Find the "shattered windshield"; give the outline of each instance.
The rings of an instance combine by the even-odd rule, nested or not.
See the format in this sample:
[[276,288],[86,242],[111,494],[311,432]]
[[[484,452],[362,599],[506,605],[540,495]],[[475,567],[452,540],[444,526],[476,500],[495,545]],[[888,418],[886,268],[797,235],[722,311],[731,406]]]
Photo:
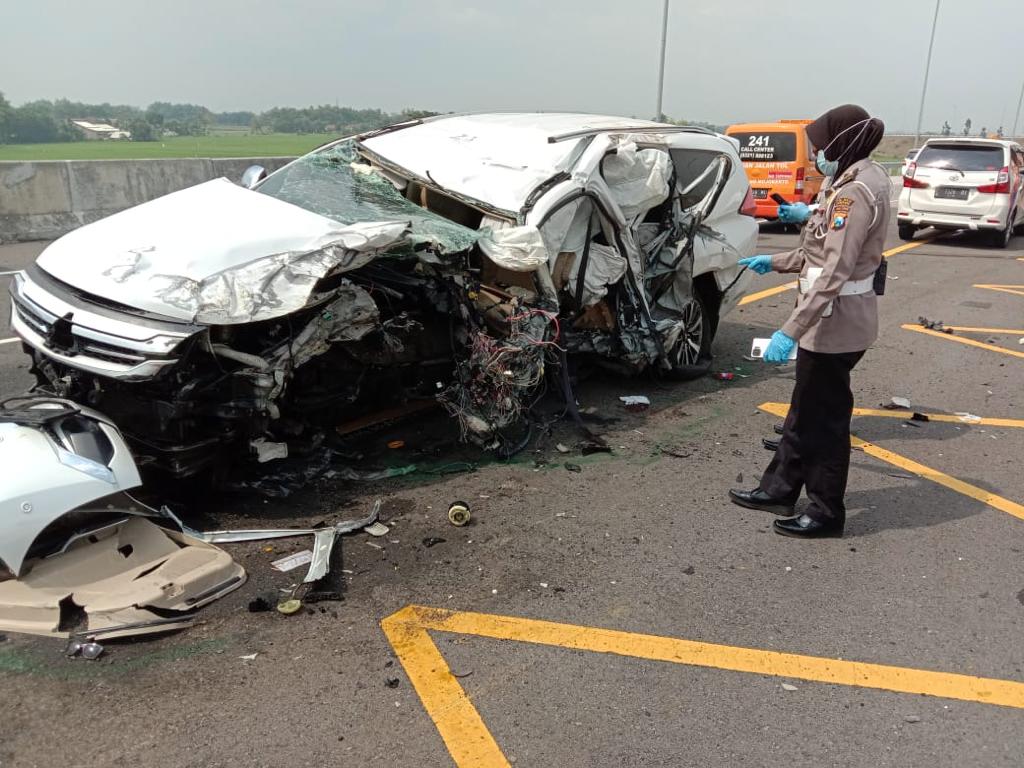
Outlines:
[[439,251],[449,253],[467,250],[478,240],[480,233],[435,214],[404,198],[391,182],[362,162],[355,149],[354,141],[349,140],[303,157],[269,177],[258,187],[258,191],[347,225],[369,222],[399,221],[410,223],[413,244],[433,243]]

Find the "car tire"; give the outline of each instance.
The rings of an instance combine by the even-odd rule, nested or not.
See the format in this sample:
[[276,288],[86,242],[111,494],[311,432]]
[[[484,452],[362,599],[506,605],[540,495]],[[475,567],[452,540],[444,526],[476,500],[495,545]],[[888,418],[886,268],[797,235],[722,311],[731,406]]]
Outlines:
[[692,298],[682,310],[680,320],[682,331],[672,349],[666,350],[670,367],[667,372],[668,377],[677,381],[690,381],[704,376],[711,367],[711,346],[714,334],[710,308],[714,304],[700,289],[694,290]]
[[1014,227],[1012,223],[1017,215],[1015,211],[1008,216],[1007,226],[1001,229],[990,231],[989,236],[989,242],[992,247],[999,249],[1003,249],[1007,248],[1014,233]]
[[901,240],[910,241],[914,239],[917,228],[912,225],[906,224],[898,224],[898,235]]

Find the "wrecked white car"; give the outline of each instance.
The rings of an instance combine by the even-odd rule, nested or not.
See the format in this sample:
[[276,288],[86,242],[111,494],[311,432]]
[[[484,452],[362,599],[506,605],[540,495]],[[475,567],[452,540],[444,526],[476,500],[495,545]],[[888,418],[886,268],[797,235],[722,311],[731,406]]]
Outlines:
[[735,263],[753,252],[757,231],[748,184],[733,141],[703,130],[619,118],[564,114],[442,116],[403,124],[328,144],[267,177],[251,168],[242,187],[221,178],[178,192],[80,228],[52,244],[12,285],[12,324],[32,358],[38,391],[74,400],[108,413],[124,432],[141,464],[175,477],[190,476],[250,453],[266,460],[315,443],[325,428],[369,411],[419,399],[438,399],[459,422],[464,438],[506,452],[521,443],[523,421],[552,362],[565,371],[565,356],[585,354],[631,373],[650,370],[685,378],[705,370],[719,318],[737,304],[749,279]]

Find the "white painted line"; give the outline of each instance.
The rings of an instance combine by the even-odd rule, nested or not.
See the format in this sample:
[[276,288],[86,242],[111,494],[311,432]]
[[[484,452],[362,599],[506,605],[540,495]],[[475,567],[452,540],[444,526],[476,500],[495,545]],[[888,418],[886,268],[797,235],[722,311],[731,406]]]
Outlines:
[[12,337],[14,338],[4,339],[0,340],[0,345],[16,342],[20,340],[18,337]]
[[0,276],[10,276],[18,274],[21,270],[16,270],[14,271],[8,271],[0,272]]

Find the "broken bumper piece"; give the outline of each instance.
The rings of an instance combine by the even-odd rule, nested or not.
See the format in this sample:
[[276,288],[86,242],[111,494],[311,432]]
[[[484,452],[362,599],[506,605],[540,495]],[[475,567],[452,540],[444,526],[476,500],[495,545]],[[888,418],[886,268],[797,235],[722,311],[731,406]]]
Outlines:
[[6,468],[0,480],[0,559],[13,578],[0,581],[0,630],[50,636],[125,637],[182,628],[191,625],[196,610],[244,584],[247,574],[224,550],[181,531],[164,529],[144,517],[124,492],[141,484],[137,468],[120,432],[104,415],[60,399],[22,398],[0,403],[0,463]]
[[24,578],[0,583],[0,630],[58,637],[102,635],[106,639],[161,632],[189,626],[193,620],[192,612],[243,585],[246,579],[245,571],[223,550],[175,531],[168,531],[143,518],[134,517],[90,537],[80,538],[66,552],[38,561]]

